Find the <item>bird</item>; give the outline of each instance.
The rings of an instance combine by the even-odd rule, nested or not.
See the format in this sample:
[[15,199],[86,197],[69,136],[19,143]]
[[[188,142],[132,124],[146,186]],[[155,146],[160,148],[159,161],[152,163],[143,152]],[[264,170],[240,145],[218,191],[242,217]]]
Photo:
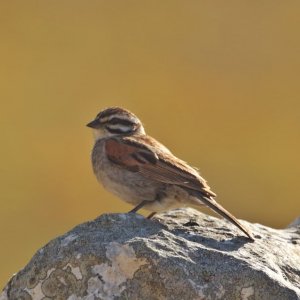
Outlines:
[[98,181],[106,189],[134,207],[130,212],[135,213],[142,208],[151,212],[148,218],[152,218],[155,213],[186,206],[201,206],[205,205],[240,229],[249,239],[255,240],[249,230],[235,217],[215,200],[216,195],[208,185],[206,181],[197,170],[184,161],[176,157],[168,148],[146,133],[143,125],[139,118],[129,110],[119,107],[109,107],[100,111],[94,119],[85,126],[92,128],[95,142],[92,150],[91,159],[94,173]]

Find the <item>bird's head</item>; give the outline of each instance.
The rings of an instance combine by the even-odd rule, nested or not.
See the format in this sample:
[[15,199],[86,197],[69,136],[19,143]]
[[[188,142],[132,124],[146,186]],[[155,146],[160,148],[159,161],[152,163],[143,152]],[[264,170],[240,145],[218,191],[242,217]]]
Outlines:
[[135,134],[145,134],[143,126],[141,122],[134,114],[127,110],[119,107],[111,107],[100,111],[94,120],[87,124],[87,126],[93,129],[95,140],[106,137],[113,136],[129,136]]

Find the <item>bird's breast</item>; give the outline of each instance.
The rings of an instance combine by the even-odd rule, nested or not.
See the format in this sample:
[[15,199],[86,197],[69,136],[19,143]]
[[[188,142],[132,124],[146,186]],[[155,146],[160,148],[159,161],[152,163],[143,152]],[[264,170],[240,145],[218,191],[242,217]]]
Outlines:
[[92,154],[92,161],[93,169],[98,181],[109,191],[116,195],[127,202],[134,204],[138,204],[140,202],[144,200],[154,200],[156,196],[157,191],[159,188],[159,184],[145,178],[140,174],[136,172],[131,172],[120,166],[110,161],[107,157],[105,153],[104,142],[98,141],[95,145]]

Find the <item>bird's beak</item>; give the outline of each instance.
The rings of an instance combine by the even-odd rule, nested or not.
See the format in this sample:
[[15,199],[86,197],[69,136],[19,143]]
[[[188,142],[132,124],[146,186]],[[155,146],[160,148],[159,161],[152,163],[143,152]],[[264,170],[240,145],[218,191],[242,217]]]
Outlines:
[[98,119],[96,119],[92,121],[85,126],[92,128],[97,129],[98,129],[102,126],[101,125]]

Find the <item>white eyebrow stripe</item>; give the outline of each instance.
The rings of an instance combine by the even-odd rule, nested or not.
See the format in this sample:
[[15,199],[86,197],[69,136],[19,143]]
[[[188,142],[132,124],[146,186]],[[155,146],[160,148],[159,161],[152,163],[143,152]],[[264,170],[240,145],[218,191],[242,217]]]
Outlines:
[[101,118],[100,116],[100,121],[104,123],[105,122],[107,121],[109,117],[107,117]]
[[132,126],[128,126],[117,124],[107,124],[106,126],[110,129],[116,130],[115,129],[119,130],[123,132],[127,132],[132,130]]

